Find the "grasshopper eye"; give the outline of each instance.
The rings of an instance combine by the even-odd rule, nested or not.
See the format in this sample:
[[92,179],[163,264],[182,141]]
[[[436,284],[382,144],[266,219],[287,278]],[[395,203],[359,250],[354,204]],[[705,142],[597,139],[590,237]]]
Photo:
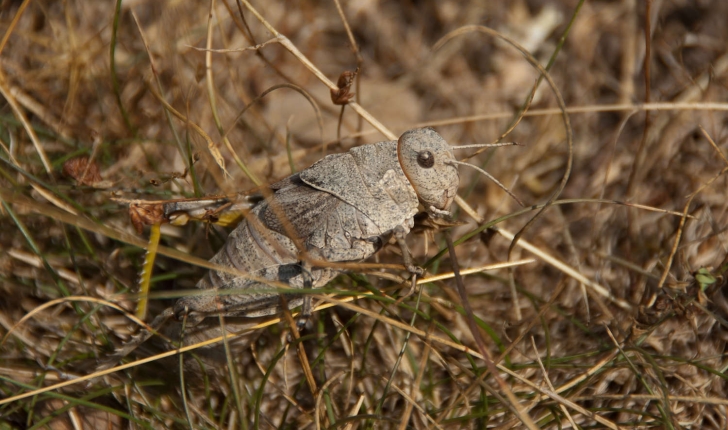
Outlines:
[[435,158],[431,151],[422,151],[417,154],[417,162],[420,167],[426,168],[430,168],[434,166]]

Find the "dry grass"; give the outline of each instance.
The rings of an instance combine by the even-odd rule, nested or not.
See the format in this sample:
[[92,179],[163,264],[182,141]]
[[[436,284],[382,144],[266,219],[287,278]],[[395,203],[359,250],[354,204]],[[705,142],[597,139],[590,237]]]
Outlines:
[[[0,335],[9,333],[0,350],[0,428],[184,428],[191,424],[199,428],[563,428],[727,428],[726,342],[728,338],[726,158],[728,79],[728,1],[586,2],[579,10],[577,1],[443,2],[344,2],[342,8],[362,57],[355,101],[384,126],[378,131],[347,106],[337,139],[340,107],[332,105],[328,89],[311,71],[316,68],[332,81],[358,64],[335,2],[254,2],[261,16],[292,43],[287,49],[241,2],[123,1],[117,21],[111,2],[30,2],[0,1],[0,204]],[[330,153],[432,123],[451,144],[494,141],[509,127],[540,75],[516,50],[491,35],[468,31],[433,52],[433,45],[449,31],[482,23],[518,41],[544,66],[553,58],[550,72],[568,107],[574,136],[572,153],[554,92],[542,81],[526,114],[506,139],[526,144],[479,155],[473,159],[529,204],[544,204],[558,188],[573,155],[571,173],[559,200],[574,199],[548,208],[525,231],[509,259],[536,258],[537,262],[513,269],[513,286],[506,269],[465,276],[465,288],[488,352],[501,368],[498,383],[481,357],[452,279],[426,284],[421,293],[396,304],[397,282],[357,271],[332,282],[330,290],[374,295],[320,310],[300,341],[287,342],[291,326],[284,321],[252,330],[250,321],[227,319],[225,331],[245,330],[243,335],[199,349],[195,342],[220,335],[219,320],[184,335],[191,352],[139,364],[133,361],[171,348],[156,336],[131,356],[131,365],[104,375],[93,374],[96,364],[139,327],[109,301],[134,314],[138,273],[149,233],[135,235],[125,205],[112,198],[159,200],[243,191],[280,179]],[[464,224],[451,232],[456,239],[499,217],[503,234],[479,233],[456,247],[461,268],[508,260],[509,232],[518,232],[537,211],[523,211],[494,184],[461,167],[461,196],[477,212],[473,217],[457,211]],[[170,305],[174,291],[193,287],[205,269],[161,254],[154,266],[152,315]],[[162,245],[207,260],[225,239],[225,229],[194,223],[183,228],[163,228]],[[412,235],[409,243],[421,264],[445,247],[441,236]],[[77,162],[74,179],[62,173],[65,161],[90,156],[96,168]],[[428,273],[449,273],[452,259],[445,255],[428,266]],[[256,102],[236,121],[237,115],[267,89],[288,83]],[[401,261],[389,250],[378,257],[383,264]],[[323,117],[323,137],[312,104]],[[295,46],[312,65],[291,54]],[[206,135],[219,152],[209,150]]]

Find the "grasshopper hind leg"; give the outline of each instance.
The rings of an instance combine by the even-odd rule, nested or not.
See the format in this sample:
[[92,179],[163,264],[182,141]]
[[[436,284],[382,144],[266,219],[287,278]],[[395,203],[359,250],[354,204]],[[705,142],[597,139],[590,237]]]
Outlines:
[[192,310],[186,303],[179,301],[173,308],[173,314],[175,318],[178,322],[184,322],[186,326],[192,327],[197,325],[208,316],[197,311]]
[[170,307],[158,315],[149,325],[150,330],[146,328],[142,328],[140,332],[129,341],[124,344],[111,355],[104,359],[97,368],[97,370],[105,370],[115,366],[126,356],[132,352],[138,347],[152,336],[156,332],[160,329],[169,318],[175,315],[174,309]]

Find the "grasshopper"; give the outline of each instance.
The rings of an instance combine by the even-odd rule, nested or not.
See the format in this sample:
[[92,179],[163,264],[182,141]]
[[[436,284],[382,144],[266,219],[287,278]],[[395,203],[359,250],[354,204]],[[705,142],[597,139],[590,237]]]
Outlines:
[[[452,149],[489,146],[502,146],[508,144],[494,144],[451,146],[432,127],[408,130],[396,141],[386,141],[355,147],[346,153],[329,155],[304,170],[269,186],[269,192],[265,199],[256,204],[228,237],[222,248],[210,261],[220,266],[234,268],[238,274],[211,269],[195,286],[203,291],[221,293],[183,297],[157,317],[150,325],[155,329],[171,316],[192,326],[209,316],[259,317],[275,314],[281,310],[280,294],[269,283],[283,283],[295,289],[322,287],[344,270],[328,263],[361,261],[375,254],[393,235],[402,251],[404,265],[411,274],[413,290],[417,278],[425,272],[414,264],[405,242],[421,204],[432,220],[447,218],[459,185],[458,164],[467,164],[455,160]],[[302,305],[302,322],[311,314],[311,295],[286,294],[288,308]],[[152,334],[146,331],[114,354],[118,358],[123,357]],[[178,204],[165,205],[165,218],[170,219],[183,212]],[[248,294],[223,294],[230,289],[252,291]]]

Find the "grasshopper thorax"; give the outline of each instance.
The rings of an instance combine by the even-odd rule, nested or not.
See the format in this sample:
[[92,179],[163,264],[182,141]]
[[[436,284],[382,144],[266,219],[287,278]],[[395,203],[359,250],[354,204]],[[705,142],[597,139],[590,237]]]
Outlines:
[[430,215],[441,214],[449,209],[456,195],[459,184],[459,175],[456,166],[450,163],[455,160],[448,142],[430,127],[410,130],[401,135],[398,141],[397,148],[399,162],[407,178],[415,190],[420,201]]

